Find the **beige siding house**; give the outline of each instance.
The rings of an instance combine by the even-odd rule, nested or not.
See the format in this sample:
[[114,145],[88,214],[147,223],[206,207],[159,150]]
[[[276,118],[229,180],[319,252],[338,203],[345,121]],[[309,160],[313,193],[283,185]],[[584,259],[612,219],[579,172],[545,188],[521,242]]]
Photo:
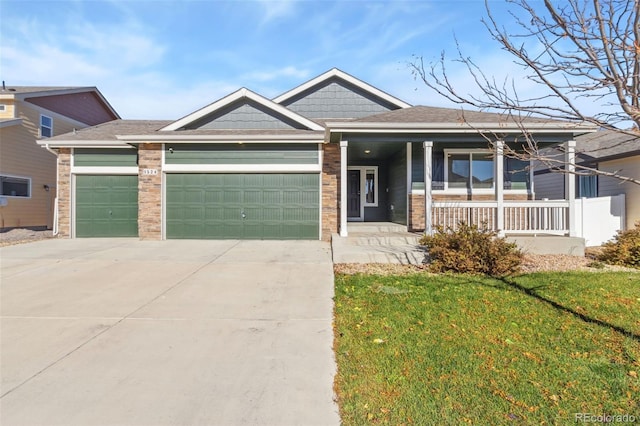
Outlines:
[[6,230],[19,227],[44,229],[53,227],[57,184],[56,169],[56,155],[35,142],[39,139],[44,139],[119,118],[117,114],[96,88],[92,87],[73,88],[69,87],[8,87],[3,85],[0,94],[0,230]]
[[[640,138],[609,131],[600,131],[594,133],[586,134],[576,138],[576,162],[584,164],[602,171],[617,173],[624,176],[640,180]],[[593,174],[589,176],[576,176],[576,197],[582,197],[589,198],[615,196],[625,194],[625,209],[624,220],[626,229],[632,228],[636,222],[640,220],[640,185],[622,181],[616,178]],[[536,199],[547,199],[552,200],[563,199],[565,195],[564,175],[560,173],[554,173],[546,169],[542,168],[534,173],[534,185]],[[563,155],[560,149],[557,155]]]

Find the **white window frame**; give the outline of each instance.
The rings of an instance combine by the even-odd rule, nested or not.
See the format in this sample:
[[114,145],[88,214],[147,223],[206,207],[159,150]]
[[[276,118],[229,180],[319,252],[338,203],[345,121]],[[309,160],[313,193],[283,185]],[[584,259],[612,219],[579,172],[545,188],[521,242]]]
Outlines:
[[495,172],[495,158],[493,158],[494,169],[493,176],[493,182],[491,188],[475,188],[471,187],[459,188],[449,188],[449,184],[448,175],[449,171],[448,166],[448,159],[451,154],[468,154],[470,163],[470,180],[473,173],[472,154],[493,154],[492,151],[485,149],[444,149],[444,190],[440,190],[439,192],[455,193],[458,194],[462,193],[466,194],[470,192],[478,194],[487,193],[487,194],[495,192],[495,183],[496,179]]
[[5,112],[7,108],[6,109],[6,104],[0,104],[0,112]]
[[32,179],[29,177],[13,175],[9,174],[2,173],[1,172],[0,177],[6,177],[10,178],[23,179],[27,181],[28,187],[28,194],[27,196],[9,195],[4,195],[0,194],[0,196],[9,198],[22,199],[28,199],[32,198]]
[[[47,138],[52,137],[54,136],[53,129],[53,118],[49,116],[42,114],[40,116],[40,137],[43,138]],[[46,126],[43,122],[43,118],[49,119],[51,123],[51,125],[50,126]],[[42,130],[47,128],[50,132],[50,136],[44,136]]]

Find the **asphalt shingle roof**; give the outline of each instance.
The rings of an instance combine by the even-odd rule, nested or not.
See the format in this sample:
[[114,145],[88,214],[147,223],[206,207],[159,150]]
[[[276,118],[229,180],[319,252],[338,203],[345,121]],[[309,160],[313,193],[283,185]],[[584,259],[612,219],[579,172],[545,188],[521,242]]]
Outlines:
[[400,109],[384,113],[377,114],[354,120],[354,122],[371,123],[460,123],[464,122],[477,123],[495,123],[521,121],[527,123],[558,123],[558,120],[552,120],[529,117],[512,117],[504,114],[470,111],[460,109],[424,106],[416,106],[408,108]]

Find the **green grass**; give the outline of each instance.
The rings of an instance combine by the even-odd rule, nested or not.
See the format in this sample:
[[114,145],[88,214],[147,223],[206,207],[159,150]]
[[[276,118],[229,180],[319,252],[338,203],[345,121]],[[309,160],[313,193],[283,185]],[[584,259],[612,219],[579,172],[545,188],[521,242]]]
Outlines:
[[343,425],[380,424],[563,424],[574,423],[574,413],[629,414],[640,418],[640,273],[579,273],[533,273],[503,280],[482,277],[420,274],[402,276],[336,275],[335,309],[336,355],[339,370],[335,382]]

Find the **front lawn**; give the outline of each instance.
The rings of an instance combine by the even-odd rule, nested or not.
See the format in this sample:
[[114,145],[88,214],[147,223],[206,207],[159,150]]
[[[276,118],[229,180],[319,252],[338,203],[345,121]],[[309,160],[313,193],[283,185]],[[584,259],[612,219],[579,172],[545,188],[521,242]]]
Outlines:
[[403,276],[337,275],[335,303],[335,350],[338,366],[336,385],[343,425],[376,424],[556,424],[575,423],[575,413],[634,415],[640,421],[640,275],[630,272],[609,273],[564,272],[529,274],[503,280],[477,277],[418,274]]

